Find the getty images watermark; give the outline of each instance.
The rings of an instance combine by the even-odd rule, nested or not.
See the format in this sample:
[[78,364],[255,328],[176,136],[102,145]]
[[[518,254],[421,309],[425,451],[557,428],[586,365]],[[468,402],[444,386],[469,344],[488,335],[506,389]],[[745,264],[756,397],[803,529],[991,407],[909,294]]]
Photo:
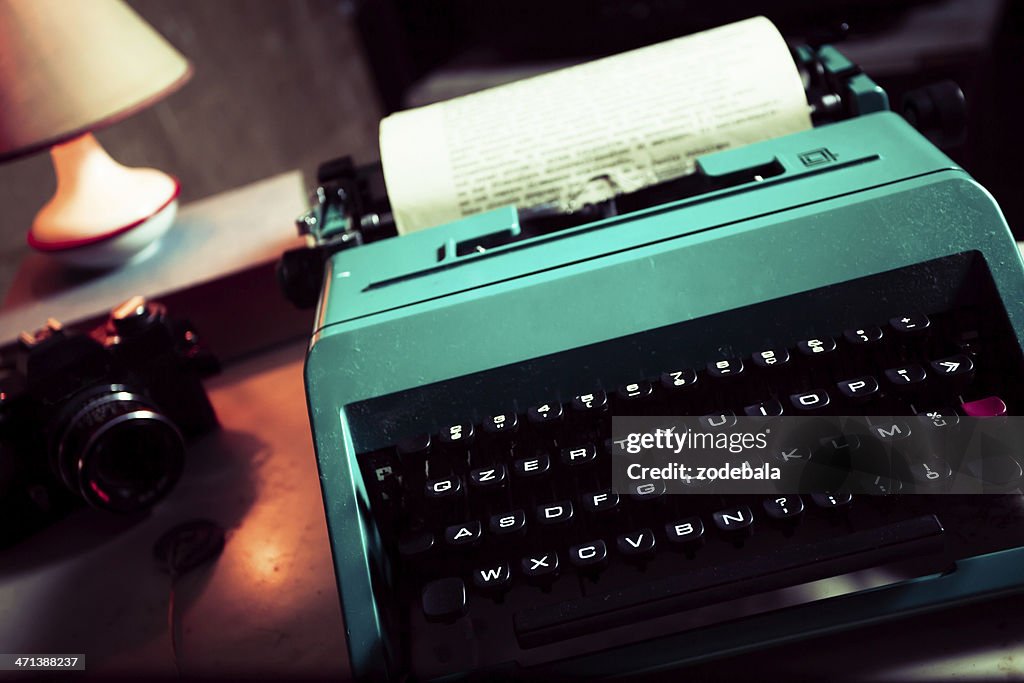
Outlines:
[[614,489],[643,496],[645,491],[686,494],[703,493],[728,494],[736,493],[779,494],[818,493],[842,490],[873,494],[914,493],[1003,493],[1016,490],[1023,483],[1017,447],[1024,435],[1024,418],[970,418],[933,412],[913,417],[849,416],[754,418],[726,414],[697,417],[614,417],[610,459]]
[[[734,455],[767,450],[770,428],[756,433],[739,431],[696,431],[689,426],[676,432],[676,427],[657,428],[652,432],[631,432],[622,440],[613,440],[627,455],[638,455],[650,452],[670,453],[677,456],[685,452],[687,456],[674,462],[644,464],[640,462],[625,462],[626,475],[631,482],[642,481],[674,480],[689,484],[702,481],[733,480],[737,481],[768,480],[780,481],[782,476],[781,468],[770,464],[763,458],[745,458],[734,464],[727,460],[720,464],[707,461],[716,459],[701,457],[711,453],[725,453]],[[710,426],[714,427],[714,419],[710,418]]]

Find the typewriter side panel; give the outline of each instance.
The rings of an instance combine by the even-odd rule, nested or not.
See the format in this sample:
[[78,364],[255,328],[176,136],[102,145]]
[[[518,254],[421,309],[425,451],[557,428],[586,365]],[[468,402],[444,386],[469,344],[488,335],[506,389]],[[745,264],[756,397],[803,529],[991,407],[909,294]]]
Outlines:
[[[343,413],[335,409],[322,388],[314,393],[307,388],[307,398],[331,548],[345,625],[350,667],[356,680],[386,680],[400,657],[390,650],[390,639],[378,605],[379,594],[388,579],[378,561],[382,555],[379,537],[369,509],[367,492],[355,460],[351,436]],[[324,386],[314,376],[333,365],[329,359],[321,360],[322,353],[312,347],[306,361],[306,386]],[[329,383],[330,377],[323,377],[321,381]]]
[[[960,171],[941,171],[816,203],[559,268],[501,282],[461,281],[461,293],[407,306],[397,299],[390,310],[323,327],[314,340],[307,362],[306,379],[325,502],[349,637],[353,669],[357,676],[375,678],[385,672],[385,661],[400,662],[400,654],[386,652],[385,619],[376,606],[384,597],[380,580],[384,575],[355,454],[416,429],[429,432],[461,409],[499,409],[479,404],[480,396],[469,397],[463,406],[457,396],[426,398],[407,410],[412,421],[403,423],[399,414],[347,415],[346,405],[640,331],[965,252],[977,252],[984,260],[1020,345],[1024,322],[1024,269],[1005,222],[989,196]],[[934,589],[903,588],[897,599],[866,602],[860,614],[884,617],[979,595],[979,588],[957,579]],[[838,626],[809,618],[780,621],[763,617],[780,639]],[[719,640],[702,641],[718,654],[747,645],[723,631]],[[644,655],[641,645],[617,653],[621,667],[630,668]],[[929,290],[939,297],[965,283],[930,283]],[[671,661],[709,654],[681,650]],[[1013,557],[989,558],[996,572]],[[659,219],[686,221],[685,209]],[[990,590],[1020,589],[1013,580]],[[575,378],[569,375],[563,379],[568,390]]]

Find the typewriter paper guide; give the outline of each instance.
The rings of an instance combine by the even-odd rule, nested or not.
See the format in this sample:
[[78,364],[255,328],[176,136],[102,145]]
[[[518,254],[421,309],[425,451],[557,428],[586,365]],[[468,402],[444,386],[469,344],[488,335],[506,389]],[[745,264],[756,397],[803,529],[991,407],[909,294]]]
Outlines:
[[770,21],[760,17],[390,116],[380,122],[380,148],[386,184],[399,234],[404,234],[510,204],[523,208],[543,206],[564,212],[692,172],[697,156],[807,129],[812,125],[803,85],[784,40]]

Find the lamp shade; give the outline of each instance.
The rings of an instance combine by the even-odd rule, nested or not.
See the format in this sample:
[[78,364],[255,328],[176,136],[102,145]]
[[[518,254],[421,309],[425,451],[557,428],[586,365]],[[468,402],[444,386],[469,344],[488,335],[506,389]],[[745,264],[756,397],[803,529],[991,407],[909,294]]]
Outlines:
[[159,34],[121,0],[0,0],[0,161],[27,155],[129,116],[183,85],[192,73],[188,61]]

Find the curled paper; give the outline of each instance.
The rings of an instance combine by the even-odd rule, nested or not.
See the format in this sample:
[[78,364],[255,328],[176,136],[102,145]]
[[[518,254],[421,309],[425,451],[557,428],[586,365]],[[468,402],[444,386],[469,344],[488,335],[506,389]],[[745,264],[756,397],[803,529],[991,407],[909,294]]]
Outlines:
[[770,21],[759,17],[427,106],[394,114],[381,121],[380,146],[386,184],[399,233],[404,234],[507,205],[523,208],[545,206],[568,212],[623,192],[630,192],[692,172],[699,156],[810,128],[810,114],[801,79],[784,40]]

